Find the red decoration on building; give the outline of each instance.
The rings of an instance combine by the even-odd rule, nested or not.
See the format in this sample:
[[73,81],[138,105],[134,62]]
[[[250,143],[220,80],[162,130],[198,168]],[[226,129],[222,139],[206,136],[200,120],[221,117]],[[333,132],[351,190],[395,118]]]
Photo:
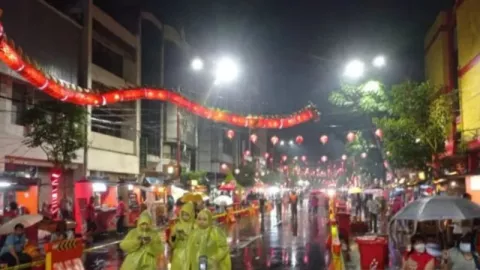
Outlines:
[[355,133],[351,132],[350,131],[347,135],[347,138],[348,142],[353,142],[356,138],[356,137]]
[[235,131],[230,129],[228,130],[227,130],[226,134],[227,136],[230,140],[234,138],[235,134]]
[[250,136],[250,140],[252,143],[256,143],[258,138],[259,137],[255,134],[251,134]]
[[320,142],[323,144],[326,144],[328,141],[328,136],[324,135],[323,134],[320,138]]
[[205,107],[179,94],[166,89],[141,87],[126,89],[112,89],[103,93],[96,93],[90,89],[83,89],[75,85],[65,83],[53,78],[25,59],[28,59],[16,51],[14,47],[10,46],[6,37],[3,31],[3,25],[0,24],[0,60],[4,63],[11,69],[16,72],[32,85],[55,99],[80,105],[84,105],[101,106],[114,103],[131,101],[141,99],[159,100],[171,103],[201,117],[217,122],[226,123],[235,126],[251,128],[279,129],[292,127],[319,118],[319,114],[315,107],[311,104],[292,114],[285,116],[276,116],[254,115],[245,116],[217,109]]
[[375,135],[381,139],[382,139],[383,135],[383,131],[381,129],[377,129],[375,132]]
[[51,197],[51,212],[53,220],[58,218],[59,210],[59,191],[60,179],[62,175],[61,170],[55,169],[53,169],[50,174],[51,186],[52,186]]
[[304,136],[299,135],[295,138],[297,139],[295,140],[298,145],[302,144],[304,140],[303,137]]
[[272,138],[271,136],[271,142],[274,146],[275,145],[279,142],[279,138],[277,136],[273,136]]

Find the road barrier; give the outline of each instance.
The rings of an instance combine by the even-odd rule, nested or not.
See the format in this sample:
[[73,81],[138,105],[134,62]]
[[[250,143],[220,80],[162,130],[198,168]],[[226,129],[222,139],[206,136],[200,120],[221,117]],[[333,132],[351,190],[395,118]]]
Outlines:
[[57,242],[49,243],[45,244],[46,259],[45,260],[45,270],[84,270],[83,264],[81,260],[84,250],[84,245],[82,239],[78,238],[78,239],[69,240],[65,240]]

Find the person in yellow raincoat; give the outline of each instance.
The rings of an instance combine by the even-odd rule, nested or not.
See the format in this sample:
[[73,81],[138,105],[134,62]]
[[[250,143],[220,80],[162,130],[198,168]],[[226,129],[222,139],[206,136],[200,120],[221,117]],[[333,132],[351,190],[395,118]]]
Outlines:
[[130,231],[124,239],[120,242],[120,247],[127,255],[120,269],[125,270],[141,269],[144,270],[157,270],[157,258],[164,252],[164,244],[161,240],[160,234],[153,229],[152,220],[151,216],[146,213],[142,213],[137,222],[137,227]]
[[192,233],[189,238],[187,250],[188,254],[188,270],[194,270],[201,269],[199,265],[206,265],[206,267],[201,267],[210,270],[232,270],[229,247],[225,233],[219,228],[213,225],[213,215],[208,209],[204,209],[198,214],[197,221],[197,226]]
[[182,206],[180,213],[180,217],[172,229],[172,232],[169,238],[169,243],[172,248],[171,270],[184,270],[188,269],[187,265],[185,264],[186,250],[189,236],[193,230],[195,225],[195,210],[194,205],[191,201]]

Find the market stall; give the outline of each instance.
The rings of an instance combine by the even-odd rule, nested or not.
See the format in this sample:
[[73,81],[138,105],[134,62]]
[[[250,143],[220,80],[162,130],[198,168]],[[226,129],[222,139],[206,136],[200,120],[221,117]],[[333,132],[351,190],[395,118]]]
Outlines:
[[86,229],[86,224],[85,219],[86,213],[86,209],[91,197],[93,197],[95,206],[96,214],[97,232],[104,232],[116,230],[116,208],[118,204],[118,184],[110,183],[104,179],[91,179],[86,179],[75,182],[75,192],[74,213],[76,224],[76,233],[82,234]]

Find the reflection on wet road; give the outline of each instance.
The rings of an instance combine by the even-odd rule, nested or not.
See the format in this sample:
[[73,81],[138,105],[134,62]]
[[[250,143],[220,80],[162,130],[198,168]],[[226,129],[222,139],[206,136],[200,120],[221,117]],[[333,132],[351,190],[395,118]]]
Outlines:
[[[253,219],[243,218],[237,224],[226,228],[231,249],[233,270],[266,269],[325,269],[325,254],[324,250],[325,236],[325,222],[321,214],[316,217],[309,215],[305,208],[299,209],[297,218],[293,218],[288,211],[284,211],[283,218],[278,218],[275,210],[261,218]],[[110,245],[87,253],[84,259],[86,269],[97,270],[108,270],[119,269],[123,256],[117,245]],[[159,269],[167,269],[164,265],[159,265]]]

